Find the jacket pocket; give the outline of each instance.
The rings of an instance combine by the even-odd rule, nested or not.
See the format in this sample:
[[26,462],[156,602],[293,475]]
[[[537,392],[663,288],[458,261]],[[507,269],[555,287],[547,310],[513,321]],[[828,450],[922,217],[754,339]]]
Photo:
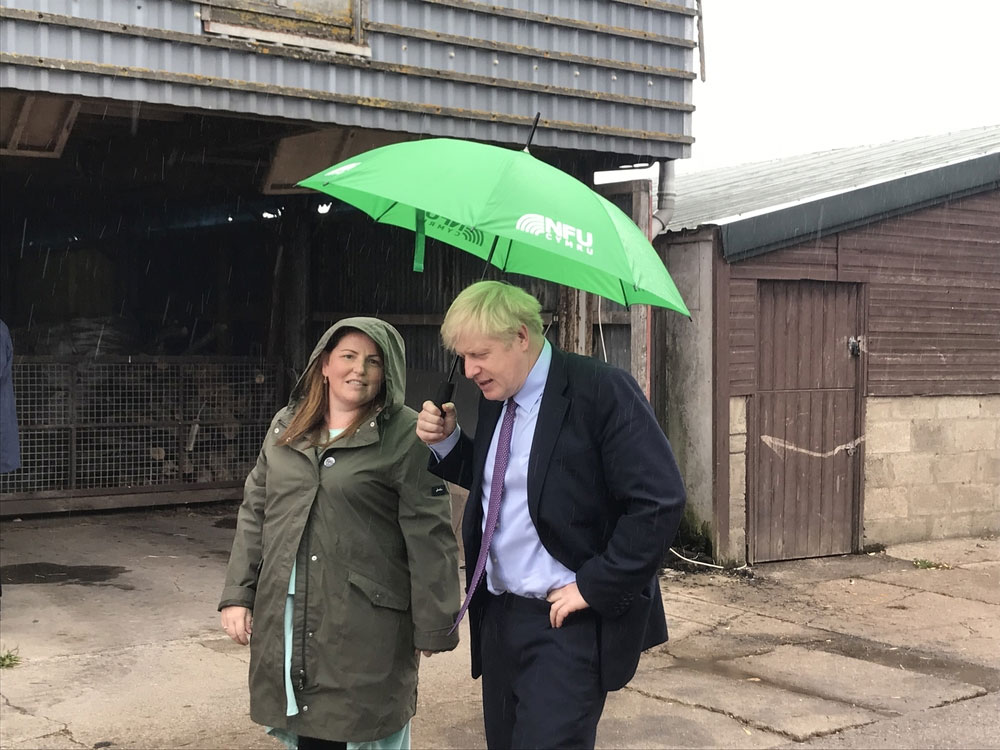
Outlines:
[[365,594],[374,606],[387,608],[402,611],[409,609],[409,602],[408,597],[395,592],[384,585],[354,571],[349,571],[348,578],[349,582]]

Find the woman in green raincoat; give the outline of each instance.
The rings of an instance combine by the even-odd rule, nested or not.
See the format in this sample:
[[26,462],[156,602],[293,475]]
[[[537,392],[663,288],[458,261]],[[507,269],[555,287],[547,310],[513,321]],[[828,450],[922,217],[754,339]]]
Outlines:
[[456,648],[458,634],[449,634],[459,603],[456,541],[451,528],[449,492],[440,480],[427,472],[427,449],[415,436],[416,413],[403,404],[405,385],[404,345],[398,331],[379,319],[358,317],[340,321],[321,337],[285,408],[274,417],[255,466],[248,477],[220,605],[222,626],[237,643],[250,644],[250,717],[301,750],[376,742],[368,747],[409,747],[409,722],[415,711],[419,651],[427,654]]

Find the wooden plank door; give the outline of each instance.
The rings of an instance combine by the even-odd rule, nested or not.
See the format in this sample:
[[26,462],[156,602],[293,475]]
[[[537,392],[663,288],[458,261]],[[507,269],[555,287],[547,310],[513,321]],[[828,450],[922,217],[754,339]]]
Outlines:
[[860,340],[862,319],[859,286],[850,284],[803,281],[760,281],[758,287],[758,385],[755,408],[755,479],[749,505],[750,537],[750,559],[755,562],[825,556],[854,551],[858,510],[857,480],[860,467],[858,406],[861,365]]

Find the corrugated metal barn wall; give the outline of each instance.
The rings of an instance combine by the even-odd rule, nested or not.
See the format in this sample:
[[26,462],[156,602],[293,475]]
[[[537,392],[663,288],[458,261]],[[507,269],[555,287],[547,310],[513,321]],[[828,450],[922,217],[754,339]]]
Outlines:
[[[675,4],[650,0],[577,0],[559,3],[512,0],[490,4],[460,0],[341,0],[335,3],[295,3],[296,8],[339,5],[354,13],[367,9],[346,49],[354,54],[308,47],[338,44],[311,36],[270,34],[229,24],[224,35],[207,32],[216,18],[257,19],[273,14],[283,22],[311,14],[253,0],[145,0],[141,3],[118,0],[6,0],[0,12],[0,86],[15,89],[239,113],[400,132],[449,136],[505,143],[519,143],[536,112],[543,114],[537,146],[665,158],[686,158],[690,149],[696,11],[693,0]],[[329,17],[331,35],[338,29]]]

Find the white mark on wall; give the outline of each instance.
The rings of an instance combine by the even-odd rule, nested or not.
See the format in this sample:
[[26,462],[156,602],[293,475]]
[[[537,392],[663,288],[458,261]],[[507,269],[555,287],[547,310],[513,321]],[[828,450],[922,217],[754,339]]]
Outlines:
[[858,445],[865,440],[863,435],[849,442],[839,445],[828,451],[823,452],[815,451],[797,446],[783,439],[768,435],[761,435],[761,441],[777,454],[783,457],[786,451],[790,451],[821,458],[826,458],[831,457],[842,451],[846,451],[849,455],[853,455]]

